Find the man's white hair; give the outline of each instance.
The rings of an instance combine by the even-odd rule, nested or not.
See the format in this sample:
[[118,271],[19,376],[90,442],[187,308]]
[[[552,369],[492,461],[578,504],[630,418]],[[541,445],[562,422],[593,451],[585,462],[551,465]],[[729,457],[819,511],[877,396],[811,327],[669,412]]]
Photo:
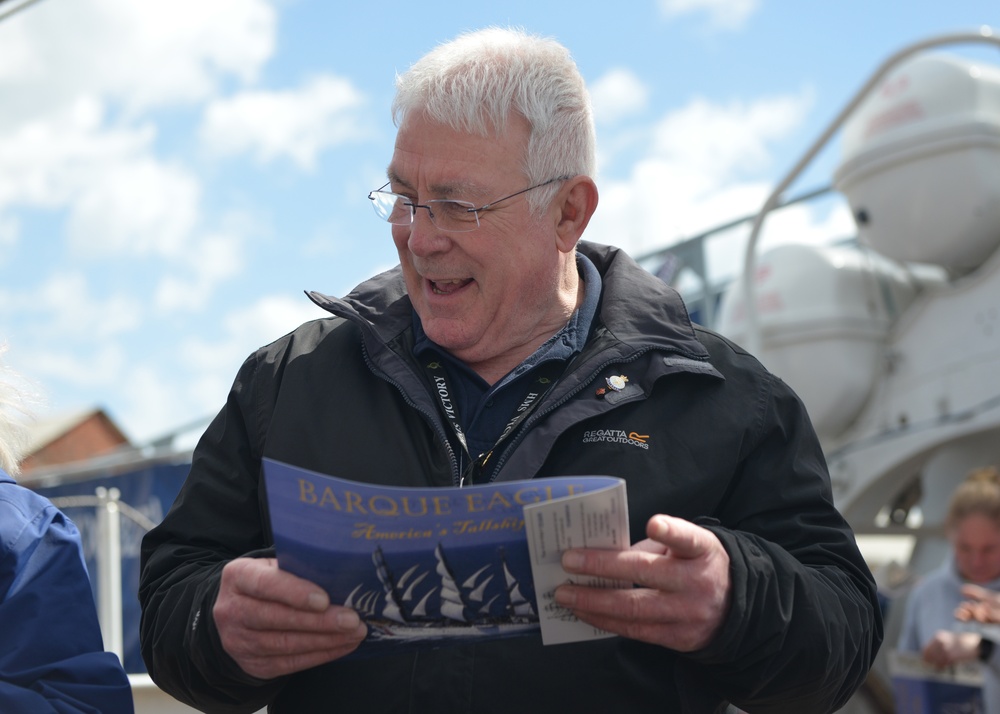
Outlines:
[[[493,27],[463,35],[432,50],[396,79],[396,95],[392,106],[393,120],[400,127],[409,114],[426,113],[428,117],[457,131],[486,137],[502,135],[511,116],[520,115],[529,123],[531,132],[524,163],[524,171],[530,183],[539,183],[561,176],[585,175],[594,177],[596,172],[596,139],[590,98],[581,75],[568,50],[555,40],[528,34],[522,30]],[[560,186],[554,185],[528,195],[529,205],[536,209],[545,206]]]

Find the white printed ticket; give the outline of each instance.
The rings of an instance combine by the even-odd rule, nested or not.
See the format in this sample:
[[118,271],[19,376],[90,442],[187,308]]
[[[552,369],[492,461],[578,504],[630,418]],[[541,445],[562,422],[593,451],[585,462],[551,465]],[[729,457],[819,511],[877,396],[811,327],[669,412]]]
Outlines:
[[524,515],[543,643],[547,645],[611,637],[613,635],[581,621],[554,601],[554,589],[564,583],[611,588],[632,587],[631,583],[568,574],[561,566],[561,554],[569,549],[580,548],[626,550],[630,545],[626,485],[624,480],[616,479],[617,483],[606,488],[526,505]]

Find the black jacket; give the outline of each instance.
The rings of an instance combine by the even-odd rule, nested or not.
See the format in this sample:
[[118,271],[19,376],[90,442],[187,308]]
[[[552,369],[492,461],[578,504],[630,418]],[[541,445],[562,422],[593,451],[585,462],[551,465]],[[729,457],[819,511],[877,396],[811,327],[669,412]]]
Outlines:
[[[235,557],[265,553],[271,545],[259,465],[263,455],[348,479],[399,486],[457,484],[458,462],[438,406],[412,356],[411,309],[398,268],[366,282],[343,300],[311,295],[336,317],[313,321],[254,353],[242,366],[225,406],[196,447],[190,476],[164,522],[145,537],[142,550],[142,652],[153,679],[177,698],[209,711],[250,712],[270,701],[272,712],[527,712],[539,711],[718,712],[730,701],[753,712],[828,712],[842,706],[866,677],[883,635],[873,582],[847,525],[834,507],[824,458],[802,404],[787,386],[741,349],[708,330],[693,327],[677,294],[616,249],[582,243],[579,249],[595,263],[605,280],[599,313],[587,347],[514,437],[508,439],[491,473],[498,480],[595,473],[619,476],[627,481],[633,542],[645,537],[645,522],[657,512],[679,516],[713,529],[730,554],[732,607],[715,642],[701,652],[686,654],[621,638],[543,648],[537,635],[400,656],[336,662],[272,682],[258,681],[244,674],[222,649],[210,614],[223,564]],[[599,397],[596,391],[612,373],[629,377],[625,391]]]

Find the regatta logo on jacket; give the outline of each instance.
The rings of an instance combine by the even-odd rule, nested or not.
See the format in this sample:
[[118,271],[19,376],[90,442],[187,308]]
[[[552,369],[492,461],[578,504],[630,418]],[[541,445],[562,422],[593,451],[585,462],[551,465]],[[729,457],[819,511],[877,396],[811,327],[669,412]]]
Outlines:
[[597,443],[601,442],[610,443],[618,443],[625,444],[648,450],[650,445],[648,443],[649,435],[645,435],[639,434],[633,431],[627,432],[623,430],[609,429],[593,430],[585,431],[583,437],[583,443]]

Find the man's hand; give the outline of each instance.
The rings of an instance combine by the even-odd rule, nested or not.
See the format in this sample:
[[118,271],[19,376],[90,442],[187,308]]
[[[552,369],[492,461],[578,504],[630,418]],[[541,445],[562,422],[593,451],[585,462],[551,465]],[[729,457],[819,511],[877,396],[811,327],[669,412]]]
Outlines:
[[974,620],[984,623],[1000,623],[1000,592],[987,589],[976,585],[967,584],[962,587],[961,593],[967,600],[959,605],[955,612],[957,619],[965,621]]
[[275,559],[240,558],[228,563],[222,571],[220,590],[212,613],[224,648],[247,674],[262,679],[269,679],[313,667],[349,654],[364,640],[368,630],[351,608],[331,606],[326,592],[315,584],[279,569]]
[[647,539],[624,551],[572,549],[564,554],[562,564],[567,572],[633,582],[639,587],[628,589],[605,589],[568,584],[556,588],[555,597],[557,603],[571,610],[579,619],[606,631],[684,652],[695,651],[708,645],[718,630],[729,608],[731,597],[728,555],[718,538],[710,531],[678,518],[657,514],[647,524]]
[[954,632],[942,630],[937,632],[933,638],[924,648],[922,652],[922,658],[931,665],[941,669],[960,662],[972,661],[978,658],[979,645],[981,638],[980,634],[969,632]]

